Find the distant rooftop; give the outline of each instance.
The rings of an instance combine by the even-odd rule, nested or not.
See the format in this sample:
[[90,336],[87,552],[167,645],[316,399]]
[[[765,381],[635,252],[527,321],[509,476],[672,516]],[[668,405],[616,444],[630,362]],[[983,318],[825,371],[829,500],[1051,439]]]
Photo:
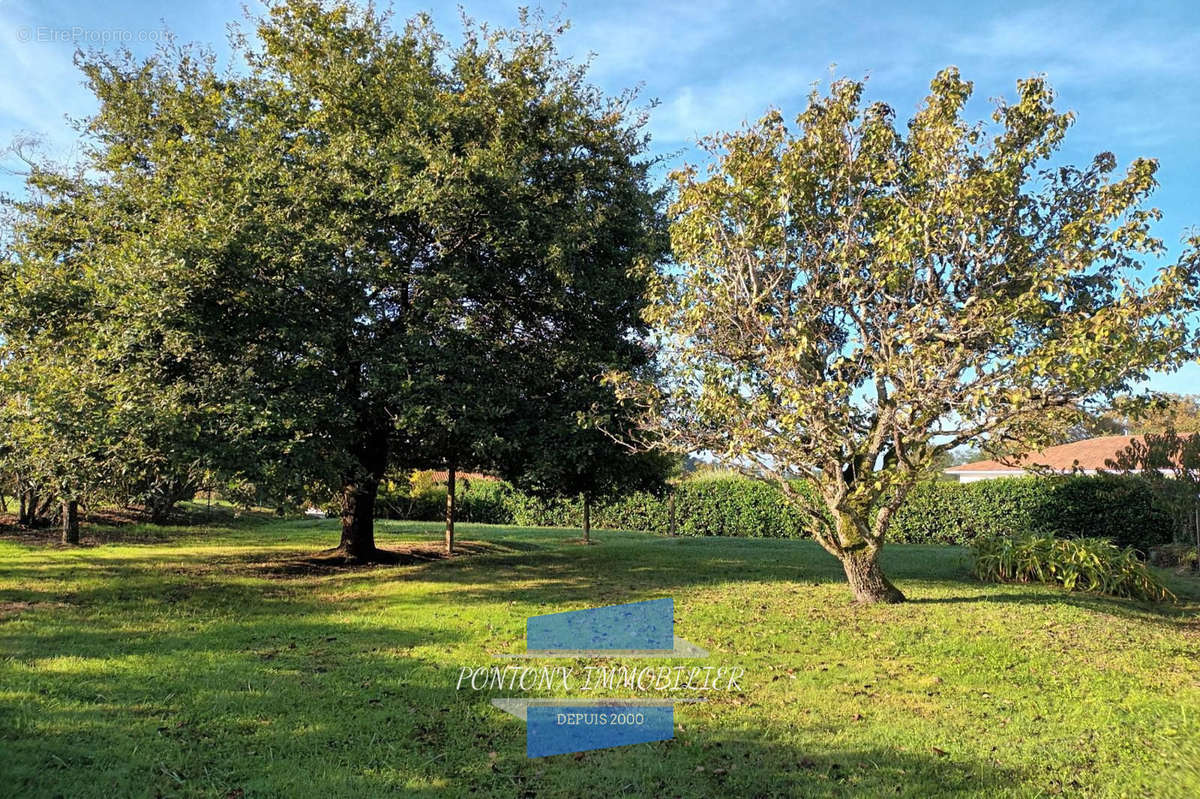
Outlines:
[[1077,468],[1086,471],[1115,468],[1108,462],[1113,460],[1134,441],[1140,441],[1142,436],[1104,436],[1051,447],[1011,458],[983,460],[946,469],[945,474],[968,474],[974,472],[1004,472],[1021,473],[1028,467],[1036,465],[1062,472],[1069,472]]
[[[476,472],[456,472],[456,480],[496,481],[500,479],[494,476]],[[429,470],[431,477],[434,482],[448,482],[448,470]]]

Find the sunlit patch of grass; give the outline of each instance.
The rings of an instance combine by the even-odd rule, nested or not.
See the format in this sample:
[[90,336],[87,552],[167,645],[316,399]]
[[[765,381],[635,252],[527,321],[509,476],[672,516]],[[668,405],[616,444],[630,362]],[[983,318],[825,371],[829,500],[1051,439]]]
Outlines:
[[[106,543],[74,549],[0,540],[0,793],[24,796],[228,796],[559,796],[1194,796],[1200,794],[1200,595],[1193,580],[1167,576],[1181,602],[1157,606],[1034,585],[987,585],[973,581],[964,549],[897,545],[885,551],[885,567],[913,601],[899,606],[854,607],[836,562],[810,542],[749,539],[676,539],[598,531],[594,548],[567,544],[579,531],[461,526],[461,538],[488,544],[467,557],[356,570],[288,571],[270,566],[305,558],[337,541],[335,521],[214,520],[208,525],[143,529],[127,543],[119,530],[105,531]],[[534,760],[524,758],[524,726],[487,703],[506,692],[455,691],[460,667],[495,664],[494,655],[522,651],[526,616],[663,596],[675,598],[676,634],[711,651],[707,665],[744,667],[743,689],[679,709],[674,741]],[[379,525],[381,546],[434,545],[442,534],[436,524],[386,522]]]

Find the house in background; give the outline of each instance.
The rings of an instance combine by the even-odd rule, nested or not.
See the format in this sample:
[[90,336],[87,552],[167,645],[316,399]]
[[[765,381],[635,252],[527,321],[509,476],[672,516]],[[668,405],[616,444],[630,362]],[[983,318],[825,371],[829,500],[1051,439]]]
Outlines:
[[[1135,440],[1140,440],[1141,436],[1104,436],[1052,447],[1003,460],[984,460],[944,469],[944,474],[962,483],[967,483],[1004,477],[1018,477],[1033,473],[1024,467],[1036,465],[1062,474],[1079,473],[1093,475],[1100,471],[1119,471],[1110,464]],[[1162,469],[1163,474],[1172,475],[1171,469]]]

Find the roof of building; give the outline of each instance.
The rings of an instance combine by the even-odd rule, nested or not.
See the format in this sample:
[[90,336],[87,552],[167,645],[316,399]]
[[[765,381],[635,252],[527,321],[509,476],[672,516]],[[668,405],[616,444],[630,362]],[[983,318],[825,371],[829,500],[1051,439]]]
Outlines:
[[[456,472],[456,480],[496,481],[500,479],[494,476],[476,472]],[[448,479],[448,470],[430,470],[430,474],[433,482],[446,482]]]
[[952,467],[944,471],[948,474],[955,474],[977,472],[1022,472],[1026,466],[1035,465],[1066,472],[1077,468],[1088,471],[1114,468],[1109,461],[1113,460],[1135,440],[1139,440],[1141,436],[1104,436],[1051,447],[1011,458],[984,460]]

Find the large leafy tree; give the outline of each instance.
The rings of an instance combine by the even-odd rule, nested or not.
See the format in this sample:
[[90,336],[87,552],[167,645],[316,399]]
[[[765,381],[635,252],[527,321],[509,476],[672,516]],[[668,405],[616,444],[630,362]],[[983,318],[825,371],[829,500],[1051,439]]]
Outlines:
[[[246,69],[226,74],[202,50],[168,45],[148,61],[91,53],[81,63],[101,110],[87,123],[86,173],[110,218],[82,268],[99,308],[95,337],[119,345],[121,369],[139,374],[139,383],[198,411],[197,427],[210,468],[276,488],[324,483],[342,496],[342,553],[357,560],[374,558],[373,507],[379,481],[388,467],[423,467],[450,459],[477,467],[500,452],[531,384],[521,379],[553,364],[553,354],[584,342],[603,357],[586,375],[646,359],[636,340],[647,272],[664,247],[656,195],[649,187],[643,119],[630,94],[609,98],[586,82],[584,70],[558,57],[553,37],[530,19],[514,30],[495,31],[470,24],[461,44],[451,45],[421,16],[397,28],[370,8],[296,0],[272,5],[241,46]],[[614,287],[601,295],[588,295],[593,284]],[[65,301],[46,314],[69,314]],[[34,260],[16,269],[41,270]]]
[[[1194,312],[1200,292],[1195,240],[1178,263],[1159,268],[1149,284],[1138,281],[1147,258],[1165,250],[1149,229],[1159,212],[1141,206],[1155,185],[1156,162],[1138,158],[1120,175],[1114,155],[1103,152],[1085,167],[1058,166],[1052,161],[1073,119],[1054,108],[1052,90],[1041,77],[1018,81],[1016,102],[998,102],[991,126],[963,119],[972,86],[952,67],[938,74],[922,107],[903,128],[885,103],[864,104],[862,82],[838,80],[826,96],[815,92],[792,128],[775,111],[743,130],[705,140],[712,164],[679,170],[670,231],[678,268],[664,279],[651,312],[669,370],[666,391],[656,395],[647,422],[680,450],[707,451],[774,481],[811,517],[818,541],[841,561],[855,596],[863,602],[895,602],[904,599],[878,566],[889,522],[922,472],[941,454],[961,445],[999,439],[1035,443],[1043,414],[1119,392],[1154,369],[1169,369],[1194,354]],[[817,488],[815,503],[793,488],[794,478],[807,478]]]
[[40,160],[22,150],[18,153],[27,165],[25,198],[4,201],[4,251],[0,258],[0,423],[5,427],[4,455],[21,488],[24,524],[38,523],[56,500],[61,500],[65,540],[78,540],[77,505],[84,499],[143,503],[155,520],[160,520],[176,501],[195,492],[195,475],[205,455],[198,449],[197,418],[203,411],[187,400],[183,385],[156,385],[152,377],[160,371],[152,341],[139,336],[137,320],[116,315],[124,300],[102,269],[128,224],[128,200],[103,182],[87,179],[80,168],[69,169]]

